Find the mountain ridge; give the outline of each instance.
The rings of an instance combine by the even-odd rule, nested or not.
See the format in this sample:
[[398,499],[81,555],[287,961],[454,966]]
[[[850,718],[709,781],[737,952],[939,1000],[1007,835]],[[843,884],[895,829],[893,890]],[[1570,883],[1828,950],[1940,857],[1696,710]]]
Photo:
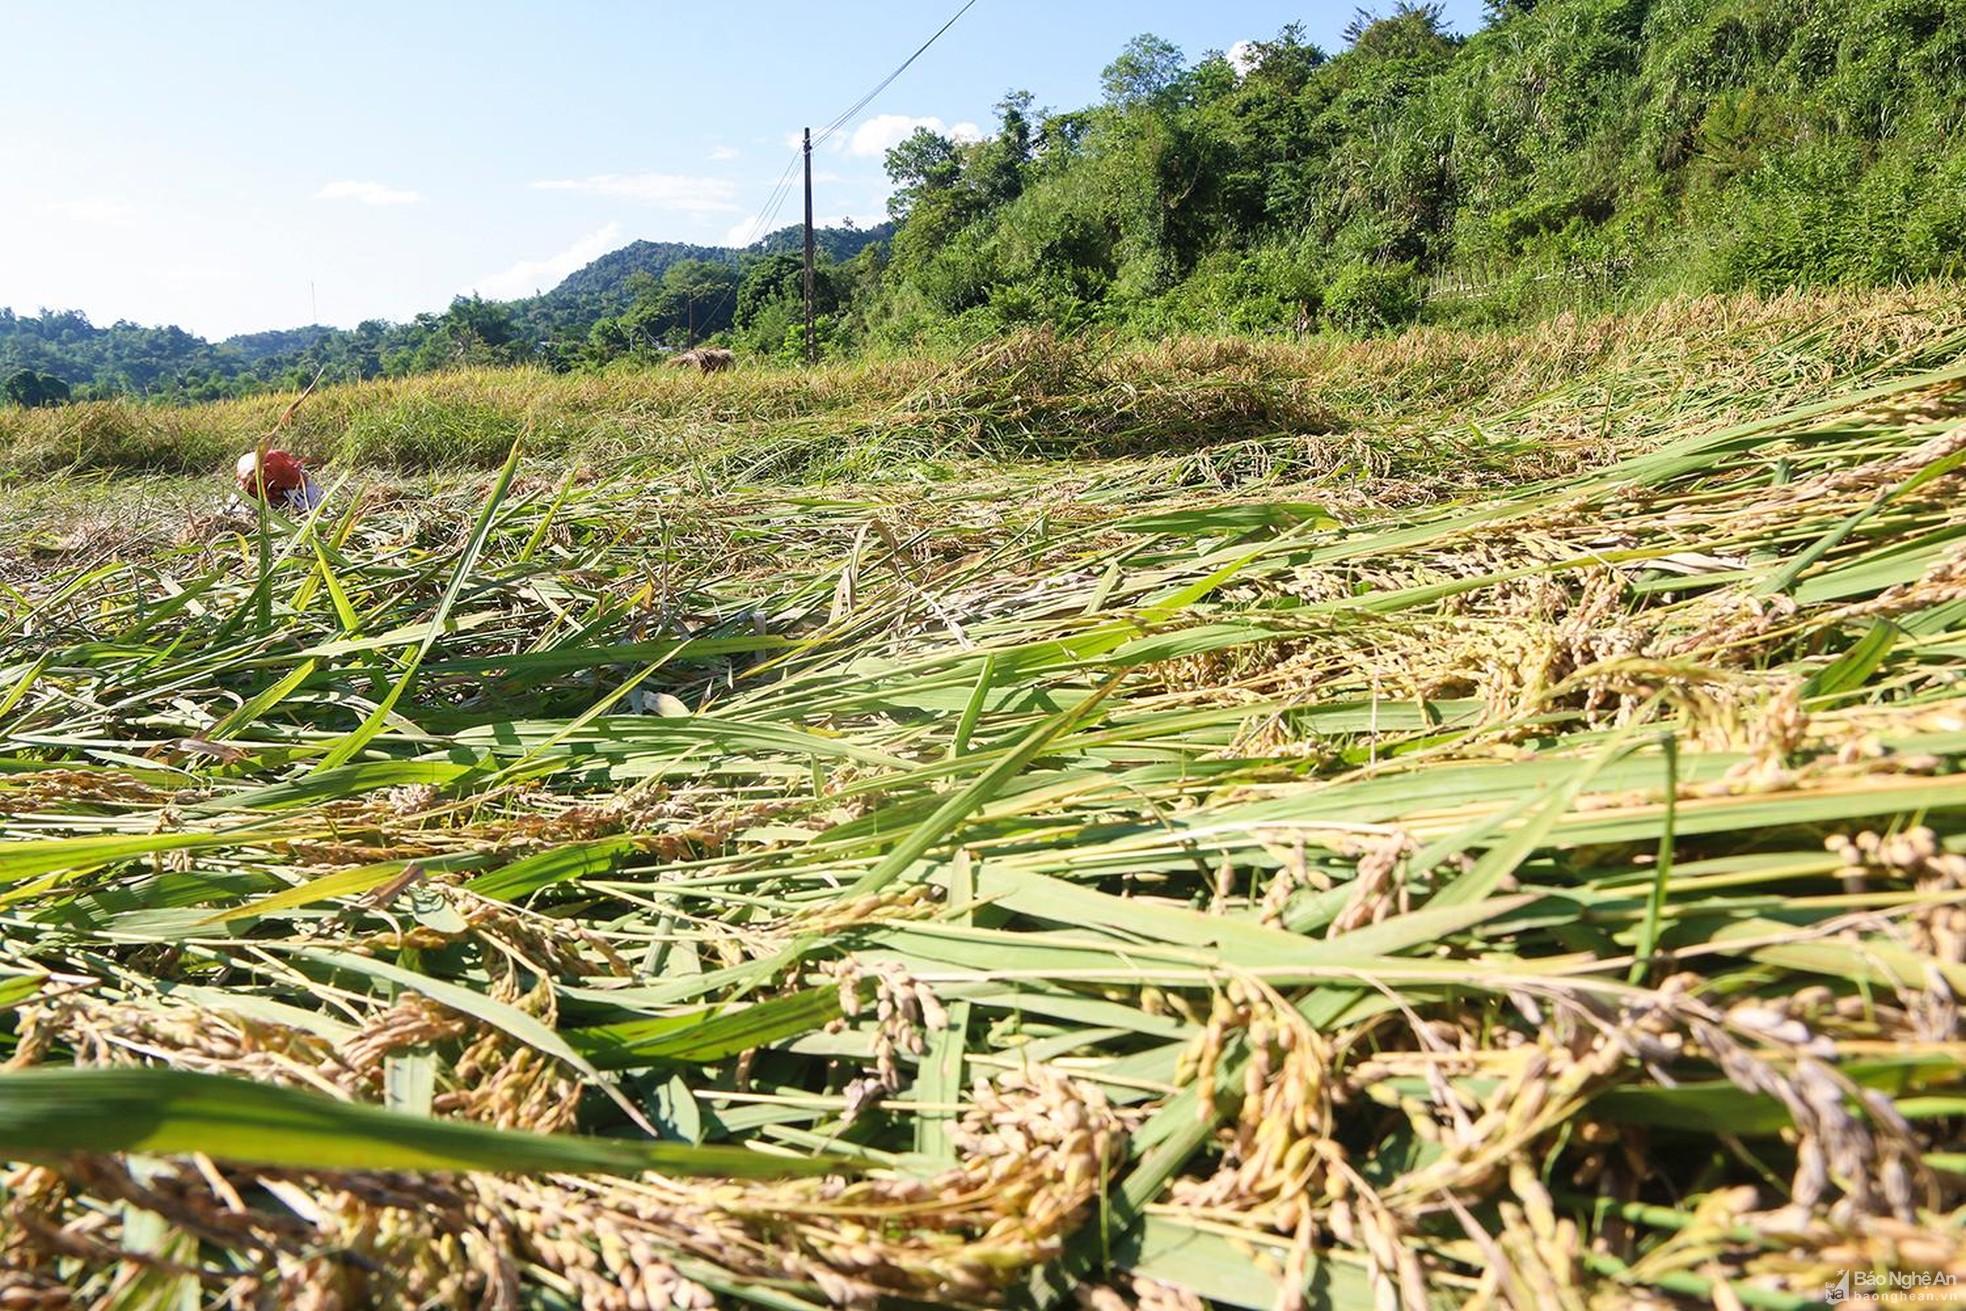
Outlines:
[[[376,318],[348,330],[318,323],[258,330],[211,340],[172,324],[144,325],[121,319],[99,326],[77,310],[44,310],[32,315],[0,306],[0,379],[24,369],[51,374],[86,394],[168,395],[200,400],[230,393],[240,381],[263,385],[279,382],[322,348],[344,341],[359,350],[383,351],[391,331],[410,326]],[[594,321],[622,311],[632,302],[631,280],[642,273],[658,280],[674,264],[694,259],[740,266],[773,253],[802,246],[802,224],[776,230],[743,248],[638,239],[599,256],[535,296],[486,303],[506,306],[525,327],[584,332]],[[892,236],[893,224],[822,229],[815,236],[821,254],[842,261]]]

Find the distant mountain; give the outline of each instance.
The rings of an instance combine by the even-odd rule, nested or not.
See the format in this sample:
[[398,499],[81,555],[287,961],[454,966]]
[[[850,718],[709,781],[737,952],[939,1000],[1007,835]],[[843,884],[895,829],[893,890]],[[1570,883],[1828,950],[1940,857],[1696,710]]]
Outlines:
[[[815,244],[818,251],[841,263],[852,258],[869,245],[890,240],[895,230],[895,225],[889,221],[870,228],[852,226],[819,228],[815,234]],[[803,224],[792,224],[777,230],[746,247],[748,253],[767,254],[803,251]]]
[[[743,249],[639,240],[602,256],[573,273],[549,291],[522,304],[543,310],[544,317],[560,325],[583,318],[584,326],[625,309],[632,299],[626,285],[638,272],[659,280],[672,266],[686,260],[739,264],[747,256],[800,251],[803,247],[803,225],[794,224],[774,231]],[[891,238],[894,224],[885,223],[873,228],[843,227],[820,228],[815,234],[815,246],[821,254],[841,262],[852,258],[869,245]]]
[[[674,266],[687,260],[739,265],[763,255],[803,249],[803,225],[794,225],[772,233],[742,249],[684,243],[638,240],[604,255],[571,274],[542,295],[510,303],[525,336],[534,341],[583,338],[596,321],[621,314],[634,303],[630,283],[638,274],[659,280]],[[878,228],[822,228],[814,235],[817,249],[835,260],[848,260],[871,243],[891,237],[894,226],[885,223]]]
[[[44,311],[30,318],[0,307],[0,377],[25,367],[48,373],[74,386],[76,398],[123,394],[178,400],[202,400],[304,381],[325,367],[330,377],[369,376],[424,367],[417,349],[443,315],[433,312],[407,324],[366,323],[353,332],[318,324],[241,334],[214,343],[176,327],[149,327],[123,321],[101,328],[77,311]],[[765,255],[801,249],[803,227],[796,225],[777,230],[744,249],[639,240],[598,258],[541,295],[509,303],[506,308],[523,342],[581,342],[597,320],[622,313],[632,304],[630,280],[640,273],[659,279],[675,264],[692,259],[740,266]],[[843,261],[893,234],[891,223],[872,228],[825,228],[816,233],[816,245],[826,256]]]
[[670,267],[687,259],[736,264],[741,260],[740,252],[731,248],[639,240],[602,256],[573,273],[535,300],[550,309],[576,306],[593,309],[595,318],[620,311],[630,302],[627,283],[638,272],[660,279]]
[[228,349],[249,360],[258,361],[276,356],[289,355],[308,350],[335,336],[342,331],[327,325],[316,324],[290,329],[269,330],[232,336],[219,343],[220,349]]

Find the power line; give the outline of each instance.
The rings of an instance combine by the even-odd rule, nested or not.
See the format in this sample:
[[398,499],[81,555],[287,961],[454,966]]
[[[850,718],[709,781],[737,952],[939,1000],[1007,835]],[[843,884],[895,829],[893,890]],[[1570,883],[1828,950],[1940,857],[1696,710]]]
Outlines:
[[[890,86],[944,36],[979,0],[966,0],[957,11],[903,62],[851,106],[833,119],[812,140],[812,145],[817,146],[830,138]],[[795,148],[777,182],[746,230],[750,239],[742,244],[747,247],[764,237],[792,192],[792,179],[804,153],[803,146]],[[724,301],[735,294],[734,287],[716,302],[711,318],[722,312]]]
[[[962,6],[916,50],[896,68],[851,106],[833,119],[813,137],[813,146],[821,145],[864,109],[937,43],[979,0],[967,0]],[[801,159],[802,149],[796,145],[784,171],[748,230],[754,242],[764,234],[767,215],[774,218],[790,193],[792,176]]]
[[746,228],[749,238],[743,245],[748,245],[760,238],[764,233],[764,225],[777,214],[791,190],[791,180],[800,162],[802,151],[795,149],[765,202]]
[[979,0],[966,0],[966,3],[897,68],[851,107],[831,121],[815,138],[814,144],[818,145],[831,137],[847,121],[856,115],[905,72],[965,15]]
[[[802,150],[794,152],[774,189],[748,227],[747,234],[751,240],[744,242],[740,250],[761,239],[791,193],[791,180],[803,154]],[[738,282],[733,282],[714,303],[707,321],[714,321],[737,292]]]

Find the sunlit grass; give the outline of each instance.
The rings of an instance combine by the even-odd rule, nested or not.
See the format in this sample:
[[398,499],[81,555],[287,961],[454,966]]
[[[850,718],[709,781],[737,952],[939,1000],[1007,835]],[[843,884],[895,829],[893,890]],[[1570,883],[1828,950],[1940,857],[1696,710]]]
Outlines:
[[[0,1281],[156,1306],[235,1285],[272,1304],[662,1306],[715,1295],[784,1307],[890,1296],[953,1304],[1108,1284],[1131,1304],[1326,1305],[1808,1305],[1846,1267],[1963,1271],[1957,1122],[1966,1109],[1956,995],[1966,984],[1966,510],[1966,371],[1946,308],[1905,297],[1708,304],[1518,336],[1299,346],[1187,343],[1111,358],[1032,338],[977,357],[719,378],[474,376],[321,393],[293,438],[356,469],[312,521],[228,519],[182,480],[14,491],[0,678],[0,1010],[13,1072],[0,1076],[5,1228]],[[353,461],[429,437],[449,416],[486,430],[433,455],[476,463],[530,428],[515,476],[381,477]],[[136,416],[225,444],[271,421],[271,402]],[[16,420],[15,467],[53,438]],[[656,446],[582,444],[609,423]]]

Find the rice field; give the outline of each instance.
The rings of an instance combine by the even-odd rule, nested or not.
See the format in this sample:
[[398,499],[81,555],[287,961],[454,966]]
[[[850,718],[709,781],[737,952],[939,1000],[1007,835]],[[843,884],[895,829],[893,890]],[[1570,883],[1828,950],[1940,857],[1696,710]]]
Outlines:
[[[1382,343],[1377,384],[1343,377],[1371,348],[1178,344],[1147,361],[1032,340],[848,375],[541,382],[497,470],[385,474],[357,463],[335,429],[414,395],[332,391],[295,413],[297,442],[342,456],[319,512],[226,516],[214,479],[14,484],[0,569],[0,1307],[603,1308],[987,1305],[1177,1308],[1813,1307],[1844,1273],[1966,1279],[1966,1051],[1957,998],[1966,988],[1966,314],[1943,288],[1880,298],[1676,307],[1636,321]],[[605,450],[551,434],[562,387],[675,389],[662,426]],[[275,404],[159,417],[72,414],[64,422],[267,430]],[[39,477],[59,432],[18,426],[0,444],[18,478]]]

